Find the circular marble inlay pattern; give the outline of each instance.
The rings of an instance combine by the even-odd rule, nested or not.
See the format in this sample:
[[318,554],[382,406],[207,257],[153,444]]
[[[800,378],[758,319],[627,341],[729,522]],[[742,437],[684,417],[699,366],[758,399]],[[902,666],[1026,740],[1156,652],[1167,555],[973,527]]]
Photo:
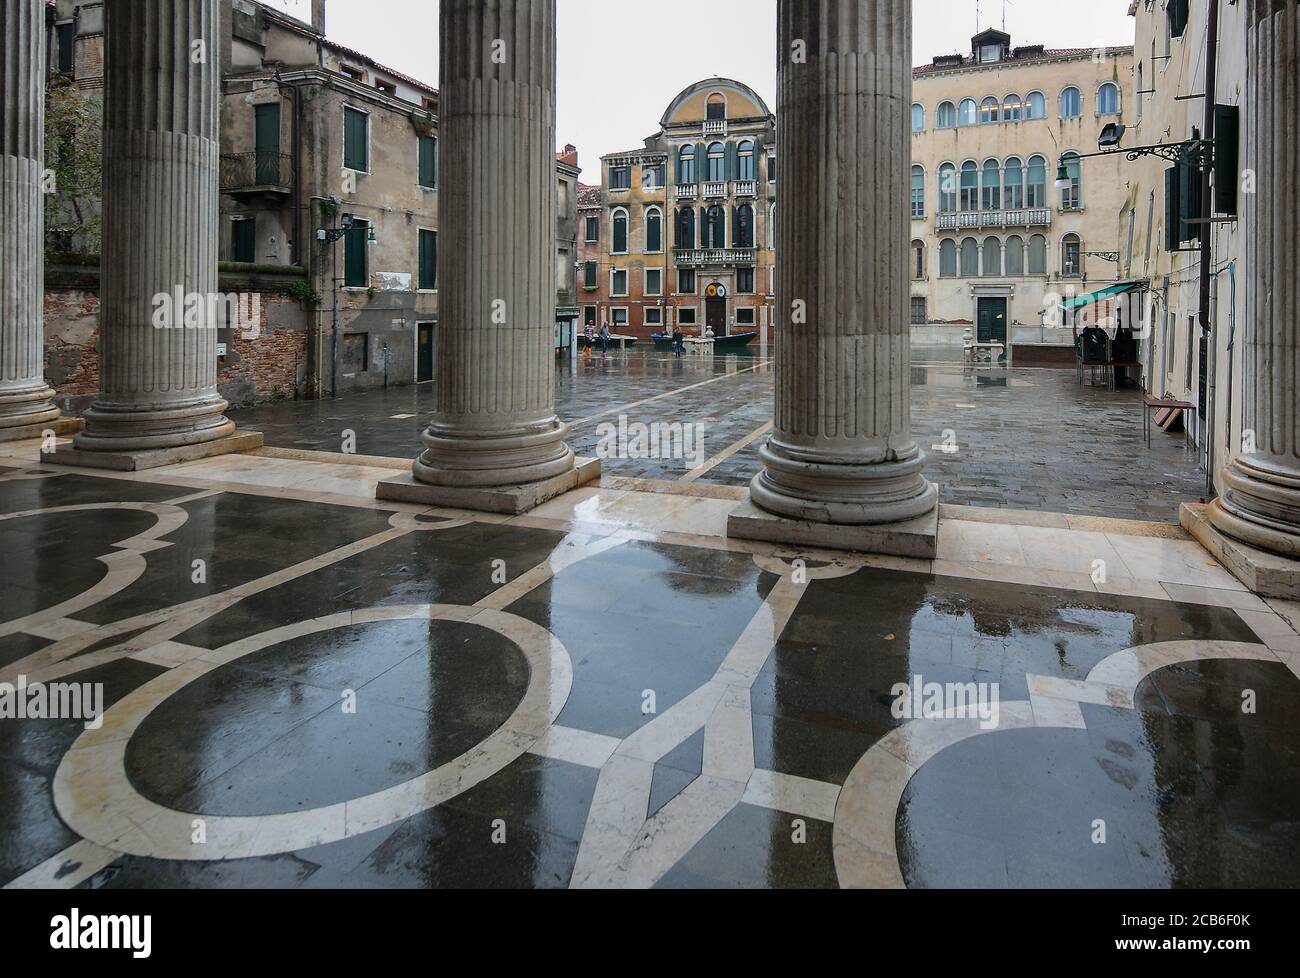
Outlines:
[[[572,687],[572,666],[567,650],[549,631],[529,621],[502,611],[443,605],[375,609],[300,622],[245,639],[176,668],[129,694],[106,713],[100,730],[87,730],[64,756],[54,780],[55,803],[61,817],[84,838],[117,852],[163,859],[211,861],[279,854],[330,843],[394,824],[451,799],[502,770],[529,750],[549,729],[567,701]],[[294,813],[236,816],[184,812],[158,804],[136,790],[126,773],[127,746],[147,717],[175,693],[224,666],[298,637],[369,623],[420,619],[461,622],[496,633],[511,642],[527,660],[530,673],[526,692],[510,717],[477,745],[422,775],[367,795]]]
[[531,675],[528,662],[515,644],[494,631],[462,621],[407,619],[358,625],[299,637],[242,658],[238,663],[211,672],[173,694],[145,719],[129,742],[126,758],[127,775],[142,795],[168,807],[217,815],[269,814],[318,807],[391,786],[464,755],[507,721],[523,697]]

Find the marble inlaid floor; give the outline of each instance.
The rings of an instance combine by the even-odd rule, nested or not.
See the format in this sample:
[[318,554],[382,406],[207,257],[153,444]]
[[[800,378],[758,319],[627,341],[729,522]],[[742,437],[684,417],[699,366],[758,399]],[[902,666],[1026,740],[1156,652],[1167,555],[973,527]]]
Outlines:
[[[515,519],[374,502],[374,486],[392,467],[266,454],[226,457],[131,476],[42,466],[28,444],[0,447],[0,683],[100,683],[107,711],[97,729],[77,719],[0,719],[0,884],[18,887],[1256,887],[1300,884],[1300,608],[1253,597],[1175,526],[946,507],[935,562],[795,552],[725,539],[735,489],[611,478]],[[997,717],[898,717],[894,687],[918,682],[989,691]]]

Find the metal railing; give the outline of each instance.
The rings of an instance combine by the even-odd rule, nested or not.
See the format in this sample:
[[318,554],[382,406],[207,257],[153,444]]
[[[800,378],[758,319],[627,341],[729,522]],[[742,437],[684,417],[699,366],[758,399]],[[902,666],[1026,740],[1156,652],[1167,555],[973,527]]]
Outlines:
[[223,154],[220,159],[220,188],[222,192],[232,193],[244,191],[261,190],[288,191],[292,185],[292,156],[277,152],[254,152],[238,154]]

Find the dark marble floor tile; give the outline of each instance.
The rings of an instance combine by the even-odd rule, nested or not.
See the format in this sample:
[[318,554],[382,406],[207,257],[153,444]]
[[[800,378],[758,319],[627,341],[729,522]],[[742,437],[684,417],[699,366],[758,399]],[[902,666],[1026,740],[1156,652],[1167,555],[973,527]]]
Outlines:
[[831,824],[741,803],[715,827],[659,882],[658,888],[713,889],[812,889],[835,888],[838,884],[834,866]]

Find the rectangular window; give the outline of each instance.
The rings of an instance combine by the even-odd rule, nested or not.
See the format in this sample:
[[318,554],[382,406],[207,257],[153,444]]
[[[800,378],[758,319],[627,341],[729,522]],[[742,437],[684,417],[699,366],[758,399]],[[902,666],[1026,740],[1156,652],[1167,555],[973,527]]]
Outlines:
[[424,136],[419,139],[418,151],[419,161],[419,186],[426,189],[437,189],[437,139],[430,136]]
[[237,219],[232,222],[232,261],[243,263],[256,263],[256,219]]
[[364,113],[348,107],[344,107],[344,167],[361,172],[368,172],[368,129],[369,117]]
[[345,333],[343,339],[340,354],[340,364],[341,372],[346,376],[368,372],[370,368],[369,347],[369,333]]
[[643,189],[650,190],[662,189],[664,185],[665,169],[663,164],[656,165],[645,165],[642,169],[642,173]]
[[70,77],[74,74],[75,62],[75,46],[76,30],[75,23],[70,22],[57,25],[56,29],[57,59],[57,72]]
[[741,268],[737,270],[737,294],[753,294],[755,290],[755,269],[751,268]]
[[625,166],[610,168],[610,190],[625,190],[630,189],[630,168]]
[[911,297],[911,324],[916,325],[923,325],[928,322],[927,309],[927,301],[925,297]]
[[683,294],[695,294],[696,290],[696,272],[692,269],[679,269],[678,293]]
[[595,290],[598,286],[597,276],[598,274],[598,264],[594,261],[588,261],[584,263],[584,277],[583,288],[590,290]]
[[611,296],[628,296],[628,272],[625,270],[614,270],[611,275]]
[[662,295],[662,269],[645,269],[645,294],[649,296],[657,296]]
[[775,183],[777,179],[777,158],[774,154],[768,157],[768,178],[770,182]]
[[618,328],[625,327],[629,324],[628,310],[625,308],[615,308],[611,310],[612,318],[612,328]]
[[738,326],[746,326],[751,327],[756,324],[755,313],[755,308],[738,308],[736,311],[736,322]]
[[687,326],[693,326],[697,325],[697,311],[693,308],[681,308],[678,312],[678,321],[680,325]]
[[591,326],[593,327],[597,325],[597,307],[593,306],[585,306],[583,309],[584,326]]
[[437,231],[421,229],[419,233],[419,289],[426,291],[437,290]]
[[662,308],[656,306],[644,308],[644,325],[650,327],[658,327],[663,325]]
[[599,241],[599,230],[600,222],[598,217],[589,216],[585,218],[585,241],[588,243],[594,243]]
[[344,236],[345,247],[344,264],[344,285],[348,288],[365,288],[369,285],[368,266],[368,243],[369,223],[361,220],[354,220],[352,227]]

